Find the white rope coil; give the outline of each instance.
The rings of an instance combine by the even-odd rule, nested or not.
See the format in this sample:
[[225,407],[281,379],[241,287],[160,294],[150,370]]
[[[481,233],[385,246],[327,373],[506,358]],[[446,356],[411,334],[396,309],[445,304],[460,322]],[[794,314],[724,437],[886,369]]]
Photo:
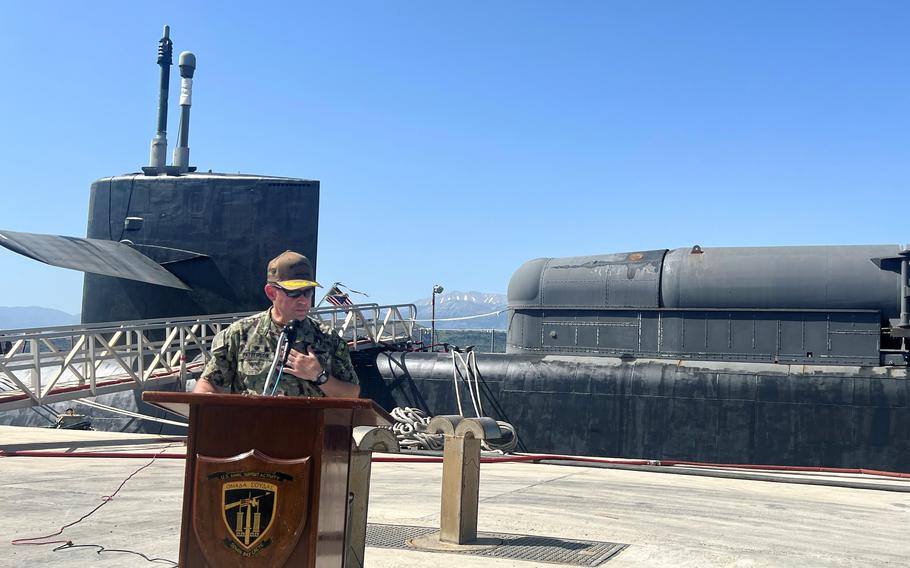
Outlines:
[[505,454],[514,451],[518,444],[518,436],[514,426],[507,422],[503,421],[496,421],[499,427],[501,432],[508,432],[509,435],[503,436],[498,440],[490,440],[482,442],[481,447],[486,450]]
[[397,407],[390,412],[391,416],[397,421],[392,426],[392,430],[396,437],[402,450],[430,450],[439,451],[443,449],[443,434],[431,434],[426,431],[430,418],[425,412],[419,409],[407,407]]
[[[396,421],[392,428],[402,450],[430,450],[439,451],[443,449],[443,434],[429,434],[426,429],[431,418],[423,410],[407,407],[399,407],[392,410],[390,414]],[[477,367],[476,354],[472,349],[465,354],[452,350],[453,380],[459,416],[465,416],[461,397],[462,383],[466,384],[476,418],[484,416],[481,397],[480,382],[480,374]],[[507,453],[512,451],[518,446],[518,436],[514,426],[507,422],[497,421],[502,437],[497,440],[485,440],[481,442],[481,449],[488,452]]]

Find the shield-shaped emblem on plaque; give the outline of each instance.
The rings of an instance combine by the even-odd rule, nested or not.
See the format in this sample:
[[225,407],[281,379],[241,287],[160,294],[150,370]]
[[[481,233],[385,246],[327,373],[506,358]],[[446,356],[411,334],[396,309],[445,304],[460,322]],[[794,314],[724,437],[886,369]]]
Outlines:
[[276,484],[257,481],[235,481],[222,484],[222,515],[229,534],[237,545],[246,551],[252,550],[260,543],[271,528],[275,510],[279,495],[279,490]]
[[197,455],[193,512],[194,531],[200,548],[211,566],[237,565],[242,557],[244,566],[282,566],[295,548],[304,529],[309,510],[309,492],[310,462],[309,457],[292,460],[277,459],[253,450],[230,458],[215,458]]

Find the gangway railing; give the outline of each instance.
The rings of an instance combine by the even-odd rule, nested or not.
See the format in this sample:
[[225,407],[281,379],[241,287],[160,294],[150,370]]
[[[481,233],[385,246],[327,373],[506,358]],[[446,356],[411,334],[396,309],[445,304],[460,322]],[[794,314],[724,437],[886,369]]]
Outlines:
[[[210,346],[215,335],[232,322],[253,313],[245,312],[194,317],[152,319],[58,327],[9,330],[0,330],[0,411],[42,405],[134,389],[149,389],[179,381],[185,382],[198,373],[210,356]],[[327,329],[343,338],[355,350],[413,342],[419,332],[415,322],[418,311],[413,304],[380,305],[376,304],[357,304],[348,306],[329,306],[311,310],[310,315],[324,324]]]

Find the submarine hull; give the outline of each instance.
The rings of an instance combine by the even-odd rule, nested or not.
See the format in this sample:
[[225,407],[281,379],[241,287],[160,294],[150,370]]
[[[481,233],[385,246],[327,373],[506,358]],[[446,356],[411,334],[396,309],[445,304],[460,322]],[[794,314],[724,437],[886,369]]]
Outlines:
[[[484,414],[515,425],[521,442],[520,451],[733,464],[765,464],[875,469],[910,472],[910,396],[906,367],[880,367],[818,366],[741,362],[676,361],[591,356],[505,354],[481,354],[476,356]],[[451,353],[381,353],[375,358],[375,378],[364,391],[383,405],[419,407],[433,415],[458,413]],[[474,415],[465,381],[458,381],[464,415]]]

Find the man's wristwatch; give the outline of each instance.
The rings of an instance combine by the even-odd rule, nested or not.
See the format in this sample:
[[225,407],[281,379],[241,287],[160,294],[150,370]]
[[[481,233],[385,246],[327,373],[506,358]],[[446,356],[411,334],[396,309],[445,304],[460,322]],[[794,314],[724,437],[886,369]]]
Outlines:
[[324,369],[312,382],[317,385],[322,385],[329,381],[329,376]]

